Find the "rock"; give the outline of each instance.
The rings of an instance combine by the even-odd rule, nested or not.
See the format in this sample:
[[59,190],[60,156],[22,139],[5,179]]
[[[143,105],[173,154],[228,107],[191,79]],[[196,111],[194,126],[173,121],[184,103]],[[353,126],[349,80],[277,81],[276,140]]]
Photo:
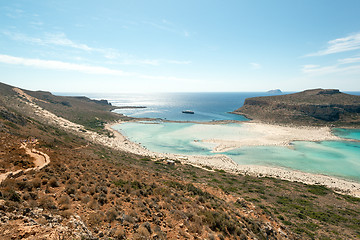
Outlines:
[[147,229],[150,234],[152,233],[151,226],[149,222],[146,222],[141,225],[141,226]]
[[0,210],[6,211],[5,210],[7,209],[6,202],[5,200],[1,199],[0,200]]

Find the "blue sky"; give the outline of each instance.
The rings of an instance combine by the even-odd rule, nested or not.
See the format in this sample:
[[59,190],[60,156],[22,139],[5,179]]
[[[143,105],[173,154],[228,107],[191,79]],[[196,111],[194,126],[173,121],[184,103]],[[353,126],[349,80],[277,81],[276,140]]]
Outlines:
[[57,92],[214,92],[264,91],[279,88],[285,91],[296,91],[313,88],[337,88],[344,91],[360,91],[360,1],[313,0],[213,1],[188,0],[174,1],[154,1],[150,0],[136,1],[105,0],[101,1],[81,0],[73,1],[33,0],[15,1],[0,1],[0,62],[1,82],[33,90],[47,90]]

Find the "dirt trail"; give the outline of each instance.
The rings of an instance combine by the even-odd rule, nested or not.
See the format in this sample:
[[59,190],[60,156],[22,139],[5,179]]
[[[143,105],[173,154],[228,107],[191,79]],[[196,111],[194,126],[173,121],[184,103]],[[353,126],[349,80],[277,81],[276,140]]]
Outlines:
[[2,183],[6,178],[10,176],[14,176],[16,177],[22,175],[22,174],[32,170],[39,170],[41,169],[50,163],[50,157],[46,154],[37,150],[32,148],[28,148],[26,143],[22,143],[21,147],[19,148],[24,148],[27,154],[34,158],[35,159],[34,161],[35,167],[26,169],[25,170],[21,169],[16,171],[12,171],[1,174],[0,175],[0,183]]

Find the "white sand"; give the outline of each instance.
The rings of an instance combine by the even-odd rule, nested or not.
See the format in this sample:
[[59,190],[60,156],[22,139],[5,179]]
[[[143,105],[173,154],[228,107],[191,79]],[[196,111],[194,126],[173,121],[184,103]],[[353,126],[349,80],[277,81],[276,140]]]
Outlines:
[[243,131],[246,136],[239,136],[239,138],[234,140],[220,139],[206,139],[202,141],[204,142],[213,143],[217,145],[213,150],[213,152],[223,152],[242,147],[249,146],[289,146],[291,142],[298,141],[318,141],[339,140],[342,139],[332,134],[330,127],[294,127],[273,125],[253,122],[247,122],[242,124],[244,129]]
[[[244,165],[239,165],[230,158],[224,155],[206,156],[187,156],[175,154],[165,154],[152,152],[138,144],[131,142],[124,136],[118,132],[112,129],[110,124],[106,125],[106,129],[114,133],[114,139],[91,131],[81,132],[80,129],[85,129],[81,125],[73,123],[52,113],[38,106],[32,101],[23,101],[33,109],[36,115],[49,123],[57,126],[81,136],[94,143],[101,144],[119,150],[137,154],[155,159],[166,159],[164,158],[176,159],[185,164],[189,164],[200,167],[207,166],[216,169],[222,169],[229,172],[247,174],[257,176],[265,176],[274,177],[286,180],[302,182],[308,184],[321,184],[331,188],[341,193],[345,193],[355,196],[360,197],[360,183],[345,180],[318,174],[313,174],[278,168],[260,166]],[[266,136],[262,139],[247,139],[247,141],[236,141],[226,142],[220,139],[208,140],[218,144],[216,151],[223,151],[226,149],[232,149],[241,146],[249,146],[249,144],[258,145],[287,145],[292,141],[298,140],[309,141],[335,140],[340,139],[331,134],[330,128],[312,128],[286,127],[257,123],[245,123],[249,131],[257,131]]]

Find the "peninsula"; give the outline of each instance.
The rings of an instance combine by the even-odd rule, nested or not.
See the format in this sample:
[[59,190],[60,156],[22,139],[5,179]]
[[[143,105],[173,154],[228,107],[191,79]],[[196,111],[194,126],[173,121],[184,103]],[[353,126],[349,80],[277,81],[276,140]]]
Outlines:
[[246,99],[243,106],[232,113],[243,115],[251,119],[267,123],[276,124],[312,126],[360,127],[360,96],[357,96],[343,93],[336,89],[314,89],[292,94],[250,98]]

